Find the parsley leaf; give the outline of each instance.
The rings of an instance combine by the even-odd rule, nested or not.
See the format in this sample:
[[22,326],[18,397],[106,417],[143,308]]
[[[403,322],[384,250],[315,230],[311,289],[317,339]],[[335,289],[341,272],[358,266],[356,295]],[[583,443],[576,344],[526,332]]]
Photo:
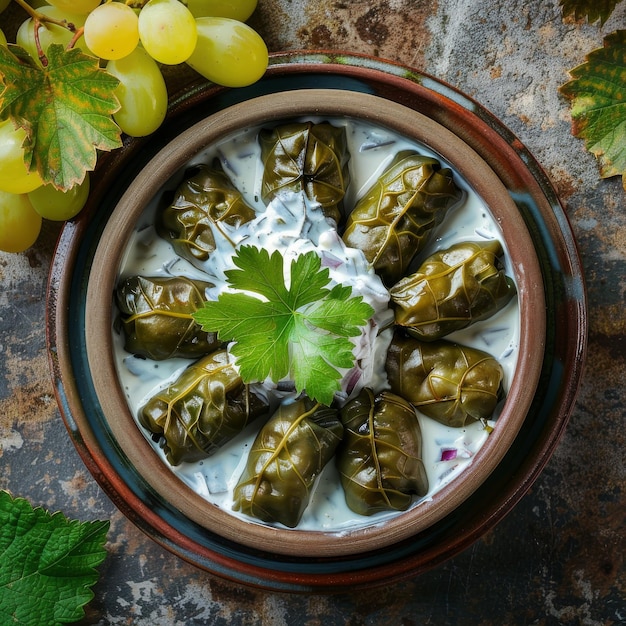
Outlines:
[[94,597],[90,587],[97,581],[99,575],[95,568],[104,560],[106,553],[104,546],[109,525],[109,521],[81,522],[68,520],[60,513],[51,514],[40,508],[34,508],[23,498],[13,498],[7,491],[0,491],[0,623],[27,626],[50,626],[78,621],[84,616],[84,605]]
[[47,48],[48,66],[43,69],[19,46],[0,46],[0,84],[4,87],[0,93],[0,120],[10,117],[26,131],[25,162],[30,171],[38,171],[45,183],[51,183],[57,188],[67,190],[83,180],[86,172],[95,168],[98,150],[111,150],[121,146],[120,130],[111,115],[119,109],[119,102],[113,92],[120,81],[99,67],[99,59],[84,54],[78,49],[65,50],[61,44],[52,44]]
[[304,391],[313,399],[327,405],[332,403],[335,392],[340,390],[341,374],[337,368],[351,368],[354,363],[354,345],[349,338],[358,335],[373,313],[372,307],[363,301],[361,296],[352,297],[352,287],[339,285],[329,288],[330,279],[328,268],[321,269],[321,258],[312,250],[291,261],[288,286],[285,279],[284,257],[277,251],[272,252],[252,246],[242,246],[232,260],[237,268],[226,271],[229,286],[235,291],[222,293],[216,301],[206,302],[193,316],[206,331],[217,332],[220,340],[235,342],[231,349],[243,380],[247,382],[259,382],[269,378],[275,382],[289,376],[299,392]]
[[571,100],[572,130],[574,135],[585,140],[586,148],[599,159],[601,177],[606,178],[621,174],[626,189],[626,101],[624,97],[626,93],[626,30],[621,30],[613,33],[605,38],[604,47],[591,52],[587,57],[587,62],[569,71],[573,79],[560,88],[562,94]]

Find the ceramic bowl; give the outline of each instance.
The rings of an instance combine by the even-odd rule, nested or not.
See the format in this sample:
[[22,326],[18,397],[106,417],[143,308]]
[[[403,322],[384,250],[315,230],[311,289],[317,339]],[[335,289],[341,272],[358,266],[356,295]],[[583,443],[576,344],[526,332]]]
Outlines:
[[[339,583],[370,584],[422,570],[471,542],[505,513],[534,480],[553,448],[567,419],[580,373],[574,367],[559,384],[560,398],[556,401],[546,392],[551,383],[560,349],[572,363],[572,344],[567,349],[561,340],[572,341],[579,356],[585,352],[584,291],[577,256],[566,219],[550,227],[559,204],[539,168],[529,171],[524,150],[487,114],[476,116],[476,104],[450,97],[450,89],[425,76],[419,81],[396,75],[398,68],[356,57],[338,69],[325,59],[276,56],[266,78],[250,93],[205,88],[187,93],[179,105],[186,114],[172,114],[169,129],[143,147],[127,149],[126,159],[110,160],[106,186],[96,187],[92,202],[104,217],[67,228],[62,235],[51,277],[52,322],[49,327],[54,370],[62,412],[92,473],[131,519],[169,549],[206,569],[234,579],[276,589],[330,588]],[[146,209],[205,149],[242,129],[300,118],[351,118],[389,130],[418,143],[447,162],[482,201],[500,230],[516,285],[519,316],[518,358],[506,397],[493,430],[465,470],[430,497],[378,523],[364,522],[338,530],[288,528],[246,520],[210,503],[173,473],[132,416],[116,368],[113,345],[115,309],[112,296],[131,236]],[[554,291],[554,278],[561,282],[564,273],[576,275],[578,292],[569,296],[565,327],[557,327],[555,306],[563,311],[563,292]],[[294,77],[288,88],[279,79]],[[531,423],[543,423],[538,434]],[[341,76],[342,81],[333,85],[332,76]],[[78,309],[72,304],[73,296],[80,299]]]

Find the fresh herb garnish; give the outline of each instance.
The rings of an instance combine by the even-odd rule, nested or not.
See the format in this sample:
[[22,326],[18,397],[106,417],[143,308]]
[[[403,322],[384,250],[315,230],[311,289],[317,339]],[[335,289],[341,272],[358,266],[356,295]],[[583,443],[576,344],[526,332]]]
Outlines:
[[91,587],[98,580],[99,574],[95,569],[106,557],[105,544],[109,521],[81,522],[67,519],[60,513],[51,514],[41,508],[34,508],[23,498],[13,498],[7,491],[0,491],[0,623],[27,626],[53,625],[78,621],[84,616],[84,605],[94,597]]
[[330,288],[329,268],[321,269],[321,258],[312,250],[291,261],[287,287],[285,276],[283,255],[276,250],[272,254],[252,246],[242,246],[232,260],[237,268],[225,271],[232,292],[222,292],[216,301],[207,302],[193,316],[208,332],[217,332],[220,340],[235,342],[231,349],[243,380],[247,382],[260,382],[269,378],[275,383],[287,377],[293,381],[298,392],[304,391],[313,399],[327,405],[332,403],[335,392],[340,390],[341,372],[336,368],[351,368],[354,364],[354,345],[349,338],[359,335],[374,311],[360,296],[352,297],[352,288],[338,284]]

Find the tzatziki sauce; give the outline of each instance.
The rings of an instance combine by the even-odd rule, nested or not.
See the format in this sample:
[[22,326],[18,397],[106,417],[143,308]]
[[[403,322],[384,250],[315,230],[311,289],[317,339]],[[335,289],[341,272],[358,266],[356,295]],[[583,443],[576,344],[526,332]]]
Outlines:
[[[321,209],[295,194],[272,201],[267,207],[261,200],[262,167],[257,127],[230,136],[196,156],[187,166],[219,160],[226,174],[257,214],[253,220],[229,232],[227,238],[214,231],[217,249],[199,268],[179,257],[170,244],[157,234],[154,224],[161,196],[157,196],[146,208],[127,247],[120,268],[120,280],[132,274],[153,277],[181,276],[208,281],[216,286],[206,291],[207,300],[216,299],[227,286],[224,272],[232,267],[231,259],[236,251],[231,242],[280,251],[288,268],[291,259],[312,249],[318,253],[333,282],[347,285],[374,309],[373,319],[355,341],[355,360],[361,371],[345,371],[340,402],[356,395],[364,385],[378,392],[389,388],[384,368],[386,354],[392,335],[393,310],[389,307],[389,293],[360,251],[346,246]],[[250,447],[260,427],[257,421],[249,425],[246,430],[205,460],[171,466],[152,435],[138,423],[139,410],[155,392],[173,382],[192,361],[178,358],[158,362],[135,357],[124,350],[124,336],[112,329],[117,372],[132,415],[159,457],[180,480],[209,502],[238,517],[254,523],[265,524],[232,510],[234,488],[243,470]],[[463,202],[449,211],[442,225],[433,233],[420,259],[460,241],[499,239],[505,252],[504,266],[508,276],[514,276],[499,226],[481,199],[441,156],[431,153],[422,145],[404,138],[387,129],[358,120],[339,118],[309,119],[346,127],[351,182],[343,205],[350,207],[374,183],[399,151],[412,150],[438,159],[455,173],[455,183],[465,191]],[[447,427],[417,412],[423,439],[422,456],[429,482],[429,492],[422,498],[415,498],[413,506],[418,506],[460,475],[471,463],[490,432],[481,421],[459,428]],[[366,517],[354,513],[347,507],[335,463],[331,461],[319,476],[310,503],[296,529],[340,532],[381,522],[401,512],[382,513]],[[447,336],[448,340],[488,352],[498,360],[504,371],[503,389],[507,393],[518,361],[519,329],[519,307],[516,295],[506,307],[490,318]],[[182,170],[170,183],[174,190],[184,177]],[[497,429],[497,411],[487,426]],[[265,393],[276,393],[270,383]]]

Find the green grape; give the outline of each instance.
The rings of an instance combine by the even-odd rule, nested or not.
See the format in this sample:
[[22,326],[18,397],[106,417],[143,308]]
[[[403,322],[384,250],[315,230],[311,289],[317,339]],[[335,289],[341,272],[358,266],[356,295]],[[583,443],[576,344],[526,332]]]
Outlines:
[[142,48],[138,47],[132,53],[120,60],[110,61],[107,65],[107,71],[119,79],[120,83],[116,89],[116,94],[120,102],[121,108],[114,116],[114,120],[126,134],[136,137],[149,135],[159,127],[163,121],[167,112],[168,96],[165,81],[158,65],[148,53]]
[[196,17],[224,17],[233,19],[244,22],[252,15],[257,5],[257,0],[187,0],[186,4],[191,13]]
[[120,59],[129,54],[136,48],[139,42],[138,21],[137,15],[131,7],[125,4],[114,2],[109,2],[99,6],[88,15],[84,27],[84,36],[87,47],[95,56],[108,60]]
[[88,14],[100,5],[100,0],[48,0],[49,4],[65,12],[74,13],[84,15]]
[[184,62],[192,53],[196,45],[197,36],[196,23],[195,19],[189,10],[177,0],[150,0],[139,13],[139,36],[143,46],[150,56],[157,61],[164,64],[173,65]]
[[[72,40],[75,34],[65,27],[54,24],[47,23],[40,26],[39,33],[39,38],[42,51],[45,53],[51,43],[55,43],[62,44],[65,48]],[[32,18],[27,18],[20,26],[16,35],[16,43],[30,54],[32,58],[38,60],[38,53],[35,40],[34,23]],[[38,12],[48,17],[59,20],[66,20],[77,28],[83,27],[85,19],[83,16],[62,11],[56,7],[49,6],[45,6],[38,9]],[[81,36],[75,45],[78,48],[84,48],[84,40]]]
[[43,181],[37,172],[29,173],[24,162],[24,151],[22,146],[26,137],[24,129],[15,127],[10,119],[0,123],[0,190],[17,194],[27,193],[42,185]]
[[227,18],[215,17],[197,17],[198,41],[195,50],[187,62],[192,68],[209,80],[218,84],[230,87],[241,87],[254,83],[265,73],[268,63],[268,51],[265,43],[259,34],[247,24]]
[[0,30],[0,45],[7,45],[7,41],[6,37],[1,29]]
[[24,251],[33,245],[40,233],[42,222],[41,216],[35,211],[26,194],[16,194],[0,191],[0,251],[15,253]]
[[11,1],[12,0],[0,0],[0,13],[4,11],[9,5]]
[[84,206],[88,198],[90,186],[90,181],[88,173],[82,183],[78,184],[66,191],[60,190],[49,184],[43,185],[31,192],[27,194],[28,198],[36,212],[42,217],[54,221],[62,221],[69,220],[80,212]]

